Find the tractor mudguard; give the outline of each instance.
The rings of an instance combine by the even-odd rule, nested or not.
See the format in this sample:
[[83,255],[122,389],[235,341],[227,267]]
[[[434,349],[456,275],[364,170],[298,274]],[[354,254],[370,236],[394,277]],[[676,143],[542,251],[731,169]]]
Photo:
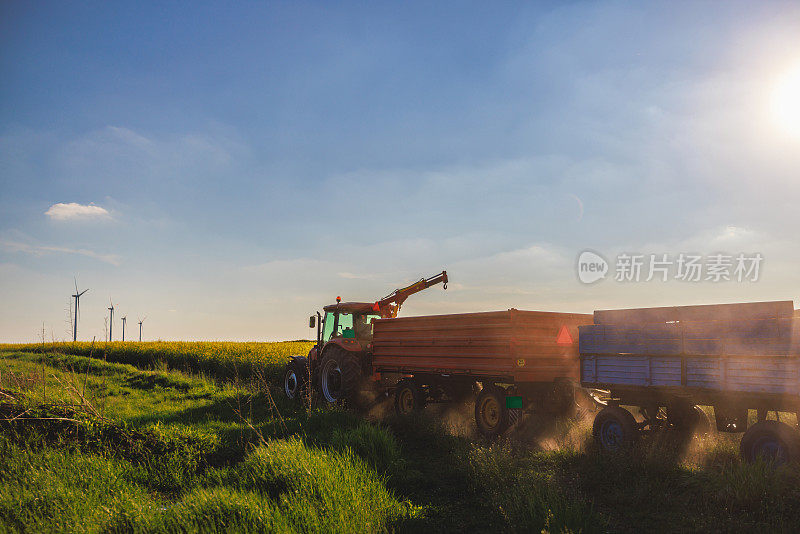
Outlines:
[[313,361],[317,358],[318,354],[318,348],[316,344],[309,350],[307,357],[307,360],[312,361]]

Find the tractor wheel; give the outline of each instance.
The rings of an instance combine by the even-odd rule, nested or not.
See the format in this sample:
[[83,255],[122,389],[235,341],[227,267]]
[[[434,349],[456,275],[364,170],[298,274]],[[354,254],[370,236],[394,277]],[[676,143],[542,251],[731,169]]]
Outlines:
[[767,420],[756,423],[745,432],[740,444],[741,456],[748,462],[755,462],[759,457],[779,465],[800,460],[800,436],[796,430],[784,423],[772,420]]
[[593,425],[593,437],[602,450],[611,451],[616,451],[629,446],[635,442],[639,436],[639,432],[636,421],[630,412],[618,406],[608,406],[601,410],[595,418]]
[[347,398],[357,389],[361,381],[361,370],[359,360],[356,354],[348,352],[337,347],[327,350],[320,363],[319,380],[319,388],[324,399],[330,404]]
[[419,412],[426,406],[426,395],[424,389],[412,379],[404,379],[400,381],[395,392],[394,404],[397,415],[403,416]]
[[479,432],[488,438],[492,438],[500,435],[509,427],[509,412],[506,406],[505,392],[502,388],[495,385],[489,385],[481,390],[475,402],[475,419]]
[[302,398],[307,392],[308,367],[305,358],[300,359],[292,359],[287,365],[284,374],[284,393],[289,400],[296,400]]

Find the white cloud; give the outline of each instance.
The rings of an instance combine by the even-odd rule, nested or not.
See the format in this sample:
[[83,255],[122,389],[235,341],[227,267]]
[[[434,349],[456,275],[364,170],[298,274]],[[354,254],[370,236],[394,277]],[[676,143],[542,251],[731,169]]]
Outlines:
[[110,219],[112,215],[104,208],[92,204],[84,205],[77,203],[56,203],[49,208],[45,213],[51,220],[62,221],[77,220]]
[[121,262],[119,256],[115,255],[98,253],[88,249],[76,249],[65,247],[54,246],[34,245],[11,241],[0,241],[0,247],[11,252],[20,252],[30,254],[36,256],[41,256],[52,253],[63,253],[80,255],[93,258],[115,266],[119,266]]

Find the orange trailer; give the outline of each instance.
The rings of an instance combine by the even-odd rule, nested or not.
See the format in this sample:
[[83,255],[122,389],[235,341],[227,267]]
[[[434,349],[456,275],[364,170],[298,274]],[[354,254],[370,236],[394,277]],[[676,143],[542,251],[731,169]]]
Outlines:
[[373,335],[373,367],[376,372],[426,373],[491,377],[511,383],[526,382],[553,382],[559,380],[579,381],[578,326],[593,323],[592,314],[576,314],[512,310],[506,311],[411,317],[379,320],[375,321]]
[[395,394],[395,408],[401,414],[422,409],[426,403],[460,400],[479,388],[475,409],[476,421],[481,432],[488,435],[498,435],[526,409],[563,413],[574,406],[574,391],[579,378],[578,326],[593,323],[592,314],[580,314],[511,310],[505,311],[383,319],[374,321],[371,349],[373,373]]

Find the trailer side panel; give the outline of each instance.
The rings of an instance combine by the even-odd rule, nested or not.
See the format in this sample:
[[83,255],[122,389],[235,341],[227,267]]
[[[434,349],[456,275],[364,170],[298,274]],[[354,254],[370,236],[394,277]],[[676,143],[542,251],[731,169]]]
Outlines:
[[[637,386],[642,387],[665,386],[684,388],[688,392],[699,390],[800,396],[800,318],[794,311],[792,301],[769,303],[756,303],[670,308],[657,308],[595,312],[595,320],[602,323],[580,327],[581,383],[591,387]],[[655,319],[666,319],[666,322],[649,322]],[[622,321],[613,325],[612,320]]]
[[373,367],[378,372],[390,372],[456,374],[502,378],[517,382],[551,382],[558,379],[579,380],[578,339],[578,326],[592,323],[592,315],[512,310],[509,311],[400,318],[375,321],[373,343]]

